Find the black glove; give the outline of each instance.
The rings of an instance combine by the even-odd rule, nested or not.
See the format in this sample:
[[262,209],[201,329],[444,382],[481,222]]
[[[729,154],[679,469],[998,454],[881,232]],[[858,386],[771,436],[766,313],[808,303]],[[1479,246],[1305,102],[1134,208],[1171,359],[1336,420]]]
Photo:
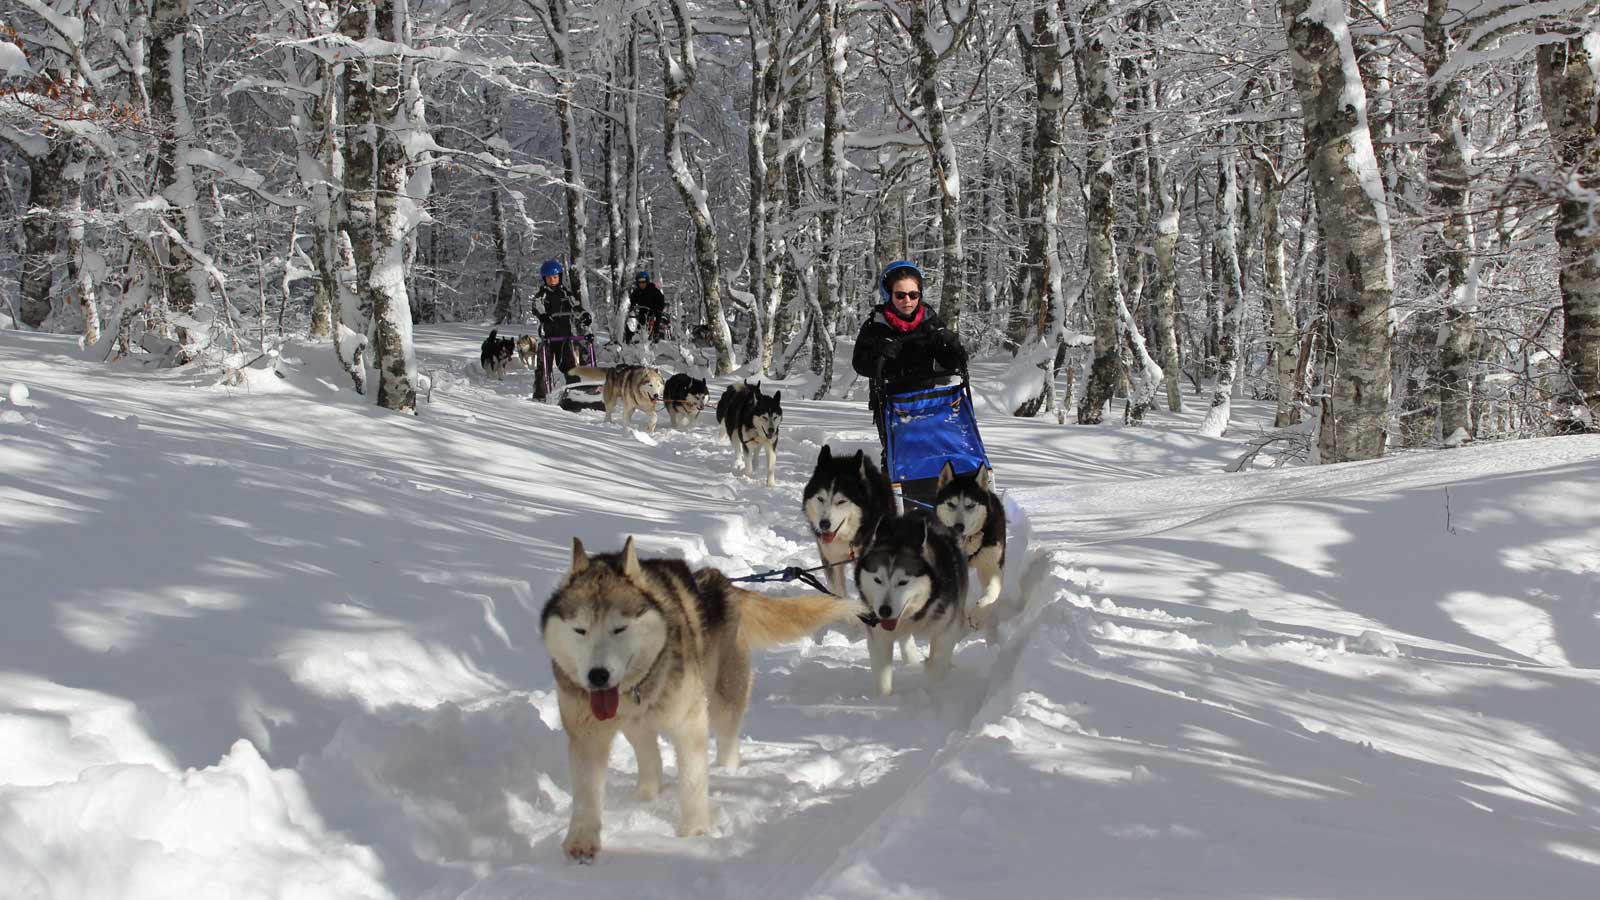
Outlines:
[[580,317],[580,323],[583,328],[589,328],[593,322],[593,317],[588,311],[584,311]]

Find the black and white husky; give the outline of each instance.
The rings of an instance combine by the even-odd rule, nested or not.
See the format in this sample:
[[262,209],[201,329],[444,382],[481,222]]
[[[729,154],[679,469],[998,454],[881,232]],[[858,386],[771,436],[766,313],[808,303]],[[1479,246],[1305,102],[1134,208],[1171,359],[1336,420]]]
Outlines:
[[993,471],[986,465],[971,474],[956,475],[952,465],[947,462],[939,475],[934,512],[939,521],[953,531],[967,562],[977,572],[982,594],[964,609],[968,626],[974,629],[986,628],[991,638],[995,636],[992,605],[998,600],[1002,588],[1005,559],[1006,529],[1004,505],[993,489]]
[[498,330],[493,328],[481,346],[480,365],[486,375],[497,379],[502,378],[511,361],[516,355],[516,342],[514,338],[498,336]]
[[941,679],[952,668],[955,643],[968,631],[963,611],[968,567],[953,533],[935,520],[921,515],[892,516],[881,520],[868,551],[858,559],[854,577],[865,609],[863,618],[869,625],[868,643],[873,673],[880,696],[892,693],[893,645],[901,640],[903,654],[906,644],[922,638],[931,643],[925,667],[932,679]]
[[753,477],[755,465],[754,456],[757,449],[764,449],[767,461],[766,486],[775,487],[775,470],[778,441],[782,418],[781,391],[769,396],[760,392],[760,383],[753,385],[746,382],[729,388],[720,396],[716,409],[717,420],[736,452],[734,471]]
[[705,379],[695,379],[686,373],[677,373],[666,380],[663,398],[673,426],[680,429],[687,429],[693,427],[694,423],[708,404],[709,391]]
[[864,553],[880,520],[893,512],[893,497],[889,482],[877,465],[862,450],[848,456],[833,456],[830,445],[821,449],[814,471],[803,492],[803,515],[816,539],[822,563],[828,566],[828,578],[833,593],[844,597],[846,589],[845,562]]

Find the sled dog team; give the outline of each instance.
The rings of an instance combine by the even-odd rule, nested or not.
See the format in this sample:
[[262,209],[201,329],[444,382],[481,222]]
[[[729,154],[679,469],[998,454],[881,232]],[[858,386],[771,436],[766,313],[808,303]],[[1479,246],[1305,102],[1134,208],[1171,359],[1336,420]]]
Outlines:
[[[632,430],[635,412],[645,414],[645,432],[654,433],[660,420],[656,408],[665,406],[672,426],[682,430],[691,429],[709,403],[709,390],[705,381],[680,372],[666,379],[658,368],[636,365],[619,365],[610,367],[576,366],[569,371],[576,377],[603,385],[601,397],[607,423],[618,419],[625,429]],[[765,454],[767,487],[775,487],[777,449],[782,420],[781,391],[765,394],[758,383],[743,382],[726,390],[716,403],[716,421],[735,451],[734,471],[754,477],[757,453]],[[514,356],[523,355],[525,341],[531,356],[534,346],[531,338],[501,338],[493,329],[483,345],[480,362],[485,372],[499,378]],[[527,355],[523,363],[532,368]]]
[[[833,593],[779,597],[743,590],[714,568],[692,570],[679,559],[639,559],[631,536],[618,553],[590,555],[575,538],[570,570],[542,610],[541,631],[552,661],[562,722],[568,738],[573,801],[563,849],[572,860],[591,863],[600,848],[602,795],[611,745],[620,730],[638,757],[637,798],[651,800],[661,790],[662,766],[657,734],[666,734],[678,758],[679,836],[704,834],[710,826],[707,753],[715,733],[718,765],[729,772],[740,765],[738,734],[753,688],[750,650],[800,639],[827,625],[858,619],[865,625],[876,691],[891,694],[893,649],[898,642],[904,662],[915,662],[918,639],[929,642],[926,672],[936,681],[950,671],[957,640],[979,628],[993,640],[1005,555],[1005,516],[988,468],[960,476],[946,463],[932,512],[896,514],[889,480],[865,452],[837,457],[824,445],[803,495],[802,513],[815,538]],[[769,484],[781,410],[755,386],[739,385],[722,395],[717,413],[731,439],[768,448]],[[969,568],[976,571],[982,590],[974,602],[967,599]],[[852,566],[859,599],[846,598],[844,568]]]

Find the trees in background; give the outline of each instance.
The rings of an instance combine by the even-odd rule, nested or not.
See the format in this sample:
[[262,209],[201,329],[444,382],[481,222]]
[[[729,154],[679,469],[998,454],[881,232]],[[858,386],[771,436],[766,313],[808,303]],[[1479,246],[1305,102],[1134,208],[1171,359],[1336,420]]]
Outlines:
[[655,272],[682,333],[708,324],[716,371],[779,374],[809,364],[822,376],[819,395],[850,390],[831,370],[834,339],[851,336],[876,299],[872,281],[885,261],[909,256],[925,265],[929,298],[975,353],[1013,353],[1006,394],[1019,414],[1138,422],[1148,407],[1203,396],[1207,434],[1231,430],[1240,398],[1272,402],[1277,428],[1315,432],[1322,460],[1371,458],[1389,445],[1438,446],[1491,437],[1594,428],[1600,395],[1600,255],[1593,0],[1205,1],[1181,5],[1112,0],[1034,0],[1005,6],[966,0],[896,0],[868,8],[827,0],[468,0],[444,5],[371,0],[297,0],[241,5],[209,0],[23,0],[0,36],[0,217],[17,237],[0,248],[5,318],[17,326],[79,333],[100,353],[234,368],[294,332],[327,337],[355,387],[392,409],[415,410],[411,322],[524,316],[539,261],[560,257],[598,320],[619,327],[634,270]]

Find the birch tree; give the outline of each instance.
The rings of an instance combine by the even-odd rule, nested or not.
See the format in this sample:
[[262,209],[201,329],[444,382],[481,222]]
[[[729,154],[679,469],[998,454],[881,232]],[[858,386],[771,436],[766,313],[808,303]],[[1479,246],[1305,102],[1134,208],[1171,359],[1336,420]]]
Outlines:
[[1561,190],[1555,230],[1559,250],[1563,329],[1562,362],[1569,383],[1562,396],[1569,429],[1600,431],[1600,224],[1600,75],[1600,32],[1593,19],[1587,19],[1566,37],[1542,44],[1538,51],[1538,80],[1543,111],[1554,146]]
[[657,23],[656,37],[663,70],[664,94],[663,135],[669,171],[694,226],[696,259],[707,317],[716,354],[715,374],[730,375],[736,366],[732,351],[732,337],[723,309],[721,267],[718,236],[705,191],[696,180],[690,168],[683,142],[681,123],[683,101],[693,88],[697,75],[694,28],[685,0],[671,0],[670,7],[676,30],[676,41]]
[[1099,424],[1123,374],[1121,322],[1119,316],[1119,285],[1114,236],[1115,221],[1114,176],[1109,155],[1116,94],[1115,73],[1102,32],[1108,26],[1109,4],[1106,0],[1089,0],[1073,33],[1073,58],[1080,98],[1085,142],[1088,146],[1085,169],[1090,183],[1085,213],[1087,232],[1086,266],[1094,327],[1094,362],[1078,412],[1079,425]]
[[209,311],[213,307],[206,255],[209,242],[201,208],[200,191],[190,159],[194,149],[195,127],[188,101],[187,84],[189,70],[186,54],[190,16],[190,0],[152,0],[148,67],[151,81],[151,115],[159,136],[155,172],[158,189],[169,210],[162,219],[164,235],[155,245],[161,255],[168,307],[175,314],[185,359],[210,340],[197,330],[204,325],[195,315],[201,310]]
[[824,126],[822,168],[822,181],[825,193],[821,210],[822,256],[814,332],[821,363],[821,381],[813,399],[823,400],[833,385],[834,335],[839,314],[840,254],[843,242],[842,224],[844,216],[844,138],[845,134],[843,84],[846,72],[845,40],[841,31],[838,0],[817,0],[819,52],[824,70]]
[[1291,69],[1301,104],[1310,177],[1319,213],[1319,224],[1325,245],[1330,289],[1328,316],[1331,356],[1325,378],[1329,390],[1323,402],[1318,458],[1327,463],[1379,458],[1384,454],[1389,400],[1394,278],[1388,203],[1367,120],[1365,93],[1352,44],[1343,0],[1279,0],[1288,38]]

